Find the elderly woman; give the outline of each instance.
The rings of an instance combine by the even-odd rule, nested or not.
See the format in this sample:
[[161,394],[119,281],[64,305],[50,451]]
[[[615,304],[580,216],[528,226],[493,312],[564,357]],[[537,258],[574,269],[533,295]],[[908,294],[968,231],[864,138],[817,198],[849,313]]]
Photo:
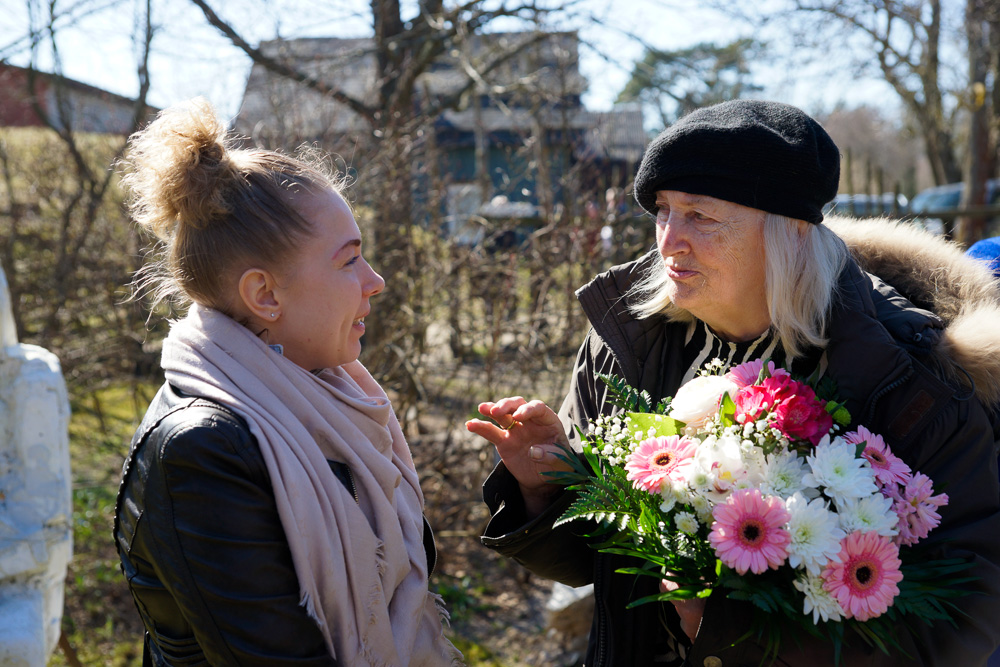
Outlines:
[[[887,222],[823,224],[822,207],[838,192],[839,150],[819,124],[793,106],[757,101],[734,101],[693,112],[657,137],[647,150],[635,179],[635,199],[655,218],[657,251],[600,275],[577,293],[592,327],[579,352],[570,390],[558,416],[545,404],[516,397],[481,404],[480,412],[501,425],[474,419],[466,427],[496,444],[503,461],[485,483],[484,496],[493,513],[482,542],[539,574],[571,585],[594,584],[596,603],[586,665],[594,667],[680,663],[702,666],[759,664],[764,650],[751,638],[733,645],[748,629],[753,608],[720,595],[669,605],[657,603],[626,609],[628,602],[656,592],[655,580],[614,572],[630,562],[589,549],[576,524],[551,527],[573,498],[542,473],[560,467],[554,453],[569,442],[573,427],[613,411],[598,373],[615,374],[655,397],[670,396],[705,363],[717,357],[730,365],[765,357],[804,375],[817,371],[834,380],[854,419],[881,434],[899,456],[947,488],[951,500],[930,540],[939,556],[970,558],[984,595],[964,596],[956,628],[946,625],[899,634],[900,650],[887,654],[850,638],[842,664],[981,665],[1000,639],[1000,501],[991,409],[1000,396],[1000,314],[990,275],[955,248],[912,229]],[[810,637],[784,644],[776,664],[820,666],[834,661],[831,648]]]

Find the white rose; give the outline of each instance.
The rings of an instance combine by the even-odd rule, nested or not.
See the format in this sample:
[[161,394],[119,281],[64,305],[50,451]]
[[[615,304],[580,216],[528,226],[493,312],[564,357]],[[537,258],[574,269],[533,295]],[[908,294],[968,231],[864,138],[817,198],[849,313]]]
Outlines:
[[671,403],[670,417],[685,423],[688,432],[701,428],[708,419],[717,413],[723,394],[728,392],[733,397],[738,389],[736,384],[725,376],[711,376],[695,377],[680,388]]

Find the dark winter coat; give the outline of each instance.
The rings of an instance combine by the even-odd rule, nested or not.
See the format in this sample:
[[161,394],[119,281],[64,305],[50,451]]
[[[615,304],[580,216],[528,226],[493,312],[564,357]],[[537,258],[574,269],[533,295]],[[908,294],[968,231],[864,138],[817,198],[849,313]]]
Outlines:
[[[941,509],[942,523],[925,541],[940,556],[972,558],[983,594],[961,598],[960,605],[969,616],[957,619],[958,629],[939,625],[899,637],[910,658],[895,650],[888,656],[857,641],[850,642],[842,665],[982,665],[1000,639],[1000,501],[997,470],[996,423],[989,408],[1000,400],[1000,316],[996,286],[985,272],[933,237],[882,221],[868,225],[833,221],[832,227],[844,238],[856,258],[843,271],[827,331],[827,375],[833,378],[855,422],[882,435],[895,454],[939,485],[946,484],[951,503]],[[653,664],[652,647],[666,624],[676,628],[676,615],[669,605],[649,604],[626,610],[627,602],[658,591],[655,579],[614,573],[625,564],[621,557],[595,553],[577,533],[582,529],[572,523],[553,530],[551,525],[572,499],[567,492],[544,514],[526,523],[517,484],[501,464],[484,486],[484,498],[494,514],[482,542],[541,575],[573,586],[594,583],[596,603],[586,665],[599,667]],[[659,261],[655,251],[638,261],[610,269],[577,293],[593,327],[580,349],[570,391],[560,413],[569,424],[581,425],[612,410],[596,373],[614,373],[657,397],[675,394],[685,369],[680,361],[686,326],[657,318],[638,320],[629,315],[623,297],[648,262]],[[753,639],[729,646],[748,629],[752,608],[715,594],[709,598],[702,625],[687,659],[692,666],[758,665],[764,655]],[[807,638],[798,647],[788,641],[776,665],[833,665],[829,646]]]
[[[338,664],[330,655],[319,629],[300,603],[300,589],[287,540],[279,517],[267,468],[258,445],[242,417],[209,400],[181,395],[166,383],[155,397],[133,439],[117,499],[114,533],[123,571],[146,630],[143,665],[275,665],[330,666]],[[334,474],[353,492],[353,480],[346,464],[330,461]],[[436,555],[429,526],[425,523],[425,544],[431,571]]]

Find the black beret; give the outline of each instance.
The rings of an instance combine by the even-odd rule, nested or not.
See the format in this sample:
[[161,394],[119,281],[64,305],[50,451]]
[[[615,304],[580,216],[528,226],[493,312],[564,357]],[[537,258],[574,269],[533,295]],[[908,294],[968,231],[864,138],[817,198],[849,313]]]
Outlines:
[[834,199],[839,187],[840,153],[834,142],[818,123],[796,107],[780,103],[750,100],[735,100],[696,110],[683,117],[656,137],[647,148],[637,173],[634,185],[636,201],[648,212],[656,214],[656,191],[671,190],[707,196],[813,223],[823,222],[823,205]]

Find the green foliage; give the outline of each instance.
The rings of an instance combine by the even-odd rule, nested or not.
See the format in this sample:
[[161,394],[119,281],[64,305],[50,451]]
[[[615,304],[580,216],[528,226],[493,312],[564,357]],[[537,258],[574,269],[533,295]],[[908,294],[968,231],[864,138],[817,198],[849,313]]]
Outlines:
[[626,411],[646,413],[652,412],[653,400],[646,390],[638,390],[630,386],[624,379],[617,376],[598,373],[597,377],[606,384],[610,403]]
[[454,622],[462,621],[478,613],[489,610],[491,606],[482,602],[491,592],[481,575],[474,577],[466,575],[459,578],[441,573],[436,573],[434,578],[438,581],[432,587],[433,592],[441,596]]
[[605,383],[608,389],[608,399],[611,404],[626,412],[633,413],[646,413],[665,414],[669,408],[670,398],[661,399],[659,402],[655,403],[647,391],[634,389],[622,378],[616,375],[598,373],[597,378]]
[[500,662],[494,654],[487,647],[462,637],[458,636],[449,636],[450,640],[462,653],[465,660],[465,664],[469,667],[504,667],[504,663]]
[[[120,383],[88,393],[71,392],[70,451],[73,479],[73,555],[66,584],[63,630],[72,649],[83,664],[122,667],[141,664],[142,627],[120,569],[119,560],[111,539],[114,508],[122,464],[131,437],[155,387],[147,384],[133,385]],[[63,652],[57,650],[48,664],[54,667],[70,664]]]

